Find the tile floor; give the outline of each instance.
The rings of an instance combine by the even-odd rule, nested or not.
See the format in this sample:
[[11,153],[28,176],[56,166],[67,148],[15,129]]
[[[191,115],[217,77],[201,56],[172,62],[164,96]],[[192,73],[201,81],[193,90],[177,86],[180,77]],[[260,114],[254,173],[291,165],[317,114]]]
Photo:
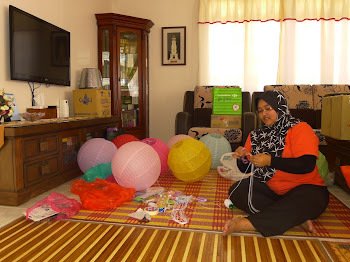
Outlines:
[[[73,198],[79,200],[79,196],[76,195],[70,192],[70,187],[72,180],[53,189],[38,196],[19,206],[14,207],[12,206],[8,206],[0,205],[0,228],[5,225],[15,220],[22,216],[26,209],[34,205],[39,201],[46,197],[54,191],[61,193],[69,198]],[[343,203],[350,208],[350,194],[349,194],[336,185],[328,186],[329,191],[339,199]]]

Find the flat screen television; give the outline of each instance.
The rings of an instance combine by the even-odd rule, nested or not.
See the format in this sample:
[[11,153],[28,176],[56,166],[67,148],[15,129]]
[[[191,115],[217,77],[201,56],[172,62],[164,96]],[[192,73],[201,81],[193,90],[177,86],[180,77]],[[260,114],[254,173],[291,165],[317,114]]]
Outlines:
[[10,42],[10,69],[11,79],[24,81],[67,86],[70,86],[70,32],[63,29],[10,5],[9,10]]

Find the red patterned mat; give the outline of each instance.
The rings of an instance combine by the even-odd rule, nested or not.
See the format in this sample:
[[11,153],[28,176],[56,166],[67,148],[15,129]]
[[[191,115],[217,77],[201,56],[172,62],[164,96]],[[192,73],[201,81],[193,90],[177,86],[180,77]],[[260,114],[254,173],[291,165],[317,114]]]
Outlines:
[[[187,224],[181,225],[171,220],[171,211],[167,211],[152,217],[151,223],[141,225],[192,229],[197,230],[222,231],[224,222],[234,216],[247,216],[243,211],[236,209],[231,211],[222,204],[228,195],[228,190],[233,182],[218,175],[216,171],[211,171],[207,176],[200,181],[192,183],[186,183],[179,180],[172,175],[171,172],[161,175],[155,186],[162,186],[167,190],[171,189],[180,191],[186,195],[191,195],[208,199],[206,203],[202,203],[195,201],[186,208],[185,214],[188,220]],[[282,236],[305,237],[311,238],[314,237],[323,239],[327,238],[344,239],[350,239],[350,210],[331,194],[328,207],[321,217],[313,221],[317,230],[318,234],[313,234],[306,232],[300,227],[294,227]],[[104,211],[81,210],[73,219],[78,220],[113,223],[124,224],[140,224],[139,221],[128,216],[139,208],[143,208],[147,205],[138,203],[132,202],[126,202],[116,209]]]

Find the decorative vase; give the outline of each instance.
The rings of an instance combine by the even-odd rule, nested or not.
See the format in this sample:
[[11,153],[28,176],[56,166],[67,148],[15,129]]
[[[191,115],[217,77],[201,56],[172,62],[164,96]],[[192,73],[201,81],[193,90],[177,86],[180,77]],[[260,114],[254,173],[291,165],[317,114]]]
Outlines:
[[11,117],[7,116],[4,116],[4,122],[11,122]]
[[11,121],[11,117],[10,117],[6,115],[7,116],[1,115],[0,118],[0,123],[9,122]]

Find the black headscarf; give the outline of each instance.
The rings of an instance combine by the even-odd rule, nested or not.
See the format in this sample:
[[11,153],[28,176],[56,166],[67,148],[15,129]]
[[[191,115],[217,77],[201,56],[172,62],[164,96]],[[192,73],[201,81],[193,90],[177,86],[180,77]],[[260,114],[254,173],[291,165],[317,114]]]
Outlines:
[[[263,92],[262,96],[255,101],[256,105],[261,98],[263,100],[267,103],[277,112],[277,120],[272,126],[268,126],[264,124],[260,127],[251,132],[251,137],[252,155],[255,155],[259,153],[264,153],[276,157],[281,157],[285,146],[285,140],[288,130],[295,125],[301,121],[293,117],[290,114],[286,99],[284,97],[279,91],[274,90],[272,91]],[[260,168],[255,166],[254,172],[254,176],[262,180],[262,182],[265,182],[272,178],[276,170],[268,166]]]

